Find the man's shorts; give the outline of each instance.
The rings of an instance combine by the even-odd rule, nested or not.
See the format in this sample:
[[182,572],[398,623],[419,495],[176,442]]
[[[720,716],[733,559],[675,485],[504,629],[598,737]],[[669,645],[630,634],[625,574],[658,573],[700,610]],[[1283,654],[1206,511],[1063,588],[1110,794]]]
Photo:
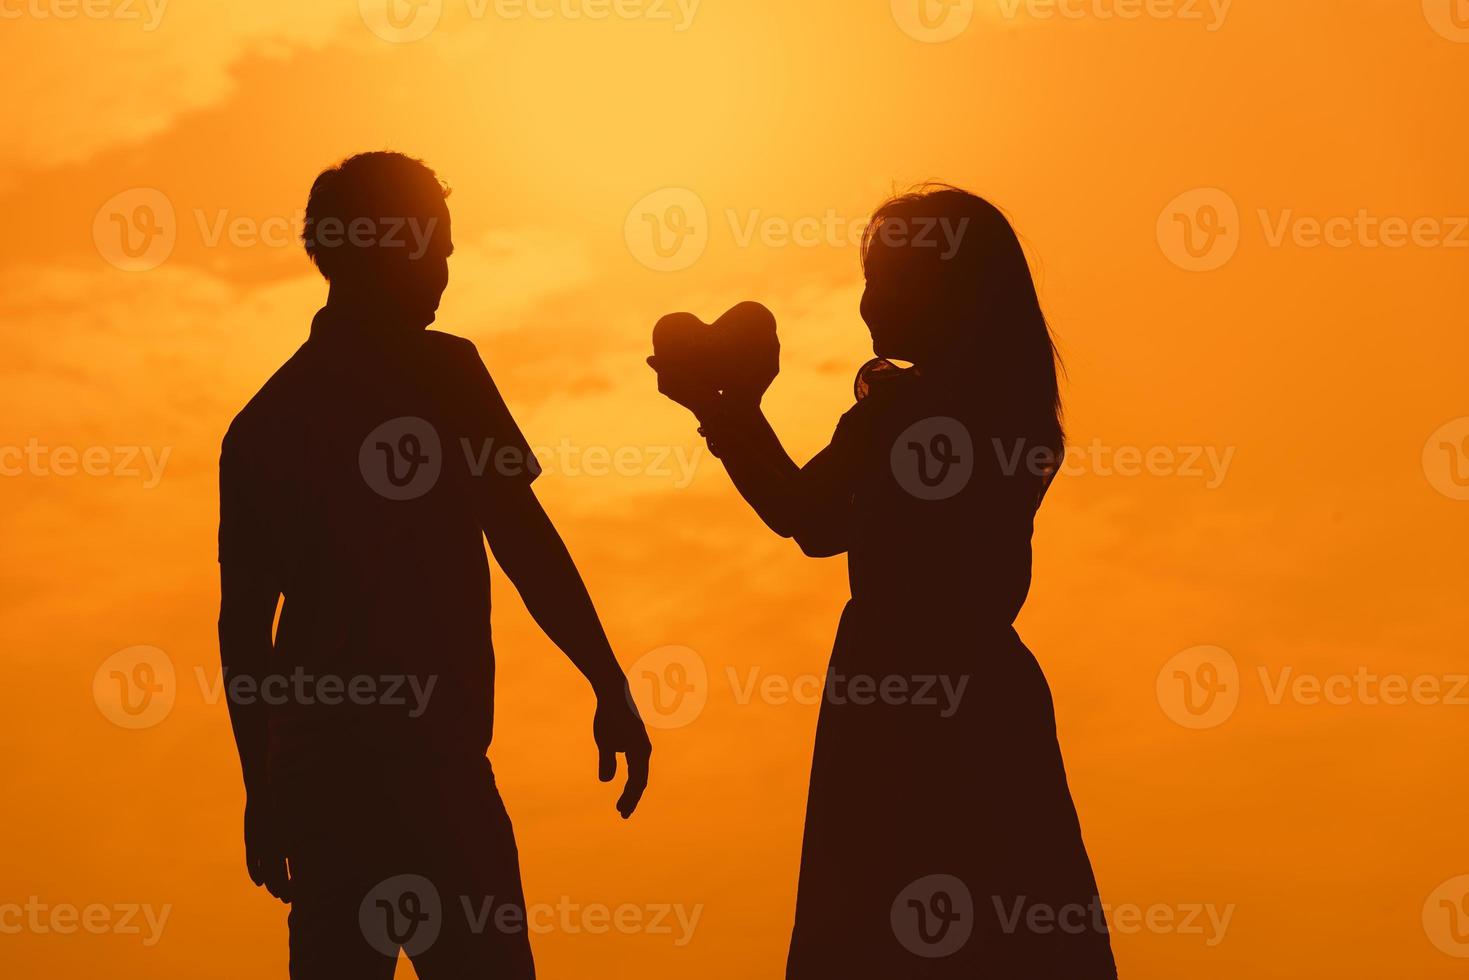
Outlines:
[[517,854],[511,823],[499,795],[488,760],[482,757],[449,764],[436,760],[432,767],[342,760],[338,766],[312,766],[274,781],[274,798],[291,868],[290,971],[291,980],[390,980],[401,948],[422,980],[530,980],[534,975]]

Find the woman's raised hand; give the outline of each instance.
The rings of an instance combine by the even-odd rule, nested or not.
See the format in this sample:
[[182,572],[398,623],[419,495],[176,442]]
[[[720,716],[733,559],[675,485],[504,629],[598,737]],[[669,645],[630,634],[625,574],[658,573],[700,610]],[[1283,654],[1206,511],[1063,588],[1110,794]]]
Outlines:
[[691,374],[675,362],[670,362],[655,355],[647,358],[647,363],[656,372],[659,393],[686,407],[701,419],[707,418],[714,410],[719,398],[719,391],[709,383]]

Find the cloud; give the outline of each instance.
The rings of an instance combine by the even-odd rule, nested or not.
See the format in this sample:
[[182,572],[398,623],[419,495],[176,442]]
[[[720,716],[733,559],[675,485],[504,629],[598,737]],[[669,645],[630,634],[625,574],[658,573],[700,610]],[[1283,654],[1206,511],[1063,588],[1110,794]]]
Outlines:
[[[0,125],[8,135],[0,151],[0,185],[14,178],[17,172],[82,162],[101,151],[120,145],[141,145],[167,129],[180,115],[221,102],[235,91],[231,67],[248,55],[272,58],[297,49],[321,47],[342,29],[353,9],[332,4],[303,4],[282,0],[245,4],[194,4],[139,0],[132,4],[112,3],[99,6],[115,14],[106,18],[37,16],[48,4],[28,4],[4,25],[6,60],[14,64],[23,50],[26,68],[7,77],[7,97],[0,105]],[[84,93],[78,91],[78,81],[87,80]]]

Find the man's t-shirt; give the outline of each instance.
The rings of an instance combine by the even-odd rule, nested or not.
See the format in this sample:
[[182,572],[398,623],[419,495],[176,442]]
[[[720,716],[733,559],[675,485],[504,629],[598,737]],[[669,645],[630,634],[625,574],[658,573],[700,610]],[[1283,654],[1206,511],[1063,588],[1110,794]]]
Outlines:
[[385,336],[322,309],[313,322],[311,336],[237,416],[225,438],[221,456],[220,562],[263,578],[284,595],[269,678],[257,696],[269,706],[272,767],[289,772],[329,764],[342,753],[374,753],[411,759],[486,753],[492,734],[494,665],[490,631],[489,575],[482,530],[495,514],[497,494],[532,482],[540,468],[471,342],[433,330]]

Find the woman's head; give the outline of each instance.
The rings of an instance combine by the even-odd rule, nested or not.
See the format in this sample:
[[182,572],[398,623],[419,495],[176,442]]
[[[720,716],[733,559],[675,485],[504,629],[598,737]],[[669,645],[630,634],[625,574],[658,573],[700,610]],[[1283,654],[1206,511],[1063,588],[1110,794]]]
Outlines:
[[923,369],[972,378],[976,393],[1023,430],[1059,448],[1061,436],[1058,361],[1022,246],[1009,221],[998,208],[974,194],[946,185],[930,185],[890,200],[877,209],[864,234],[861,253],[867,283],[860,310],[873,336],[874,353],[882,357],[911,361]]

